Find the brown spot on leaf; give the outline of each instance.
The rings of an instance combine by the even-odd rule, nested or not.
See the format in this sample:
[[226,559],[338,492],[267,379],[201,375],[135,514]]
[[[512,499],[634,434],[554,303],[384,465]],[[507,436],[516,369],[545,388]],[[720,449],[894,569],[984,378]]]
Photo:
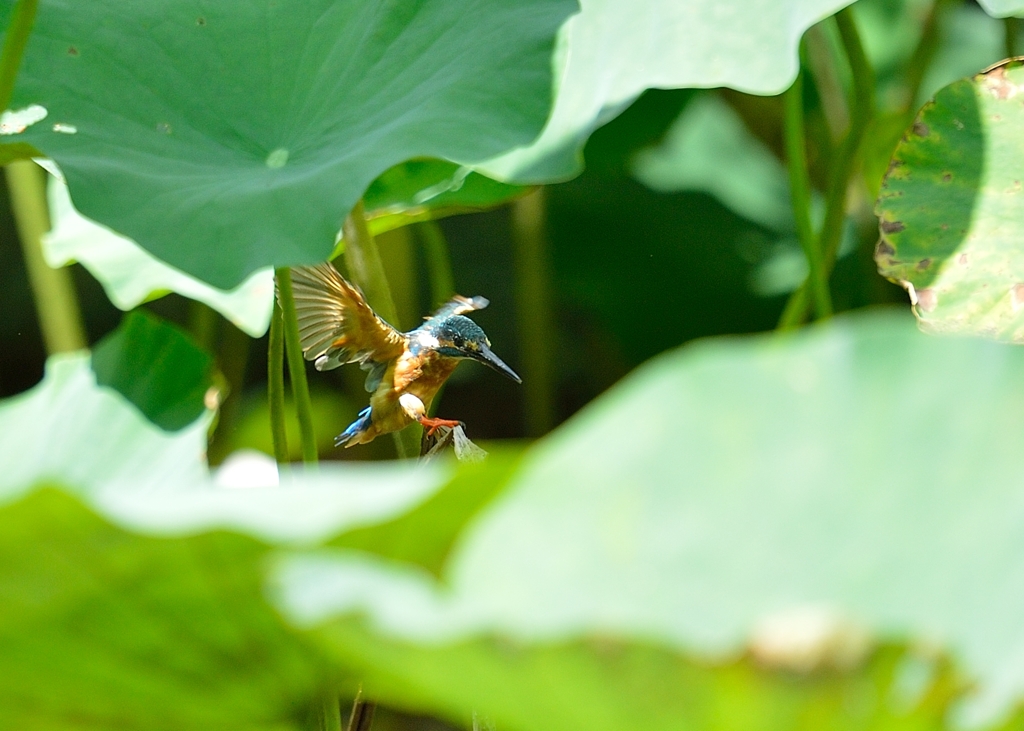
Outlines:
[[940,229],[944,231],[946,231],[949,229],[949,225],[944,223],[942,224],[940,224]]
[[968,253],[963,253],[959,255],[957,260],[958,264],[962,266],[967,266],[969,261]]
[[73,56],[79,56],[80,54],[78,49],[74,46],[69,46],[67,50],[68,55]]
[[916,267],[917,271],[924,271],[929,268],[932,262],[931,258],[925,258],[918,263]]
[[205,26],[207,21],[206,21],[205,17],[201,16],[197,18],[196,22],[198,26]]
[[941,180],[944,182],[949,182],[951,181],[953,177],[951,173],[947,172],[941,176]]
[[920,310],[927,312],[931,312],[937,307],[937,294],[933,288],[925,288],[917,291],[918,306]]
[[993,96],[998,99],[1003,100],[1011,98],[1021,92],[1020,87],[1006,76],[1006,66],[1001,66],[993,69],[984,75],[981,84],[984,89]]
[[930,130],[929,126],[925,123],[920,121],[915,121],[912,128],[913,131],[917,136],[924,137],[928,136],[930,134]]
[[905,230],[905,225],[900,221],[889,221],[882,219],[884,220],[880,220],[880,228],[883,233],[887,234],[898,233]]
[[1024,305],[1024,283],[1017,283],[1012,287],[1010,291],[1011,305],[1014,312],[1018,312]]
[[895,253],[895,249],[888,243],[884,240],[880,239],[876,246],[875,253],[875,257],[878,258],[889,256]]

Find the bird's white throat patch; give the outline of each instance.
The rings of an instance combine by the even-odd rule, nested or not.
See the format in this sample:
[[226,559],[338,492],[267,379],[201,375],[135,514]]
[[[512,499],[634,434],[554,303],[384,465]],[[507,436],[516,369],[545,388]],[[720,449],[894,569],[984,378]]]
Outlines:
[[413,333],[412,338],[414,345],[420,348],[435,349],[440,348],[440,343],[436,336],[424,330],[418,330]]

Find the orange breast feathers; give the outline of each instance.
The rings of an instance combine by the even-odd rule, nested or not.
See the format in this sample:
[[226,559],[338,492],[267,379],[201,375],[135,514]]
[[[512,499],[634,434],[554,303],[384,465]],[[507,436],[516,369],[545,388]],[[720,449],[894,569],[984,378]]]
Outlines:
[[428,407],[438,390],[448,378],[458,364],[457,359],[444,357],[434,352],[429,351],[414,355],[408,351],[399,358],[394,368],[393,385],[394,391],[399,394],[408,392],[414,394]]

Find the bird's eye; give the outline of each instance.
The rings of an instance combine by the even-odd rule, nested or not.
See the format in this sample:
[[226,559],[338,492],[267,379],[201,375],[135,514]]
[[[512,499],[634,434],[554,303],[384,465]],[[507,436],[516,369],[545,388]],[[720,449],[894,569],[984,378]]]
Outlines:
[[453,343],[455,347],[459,348],[463,347],[464,343],[464,338],[460,335],[455,335],[453,338]]

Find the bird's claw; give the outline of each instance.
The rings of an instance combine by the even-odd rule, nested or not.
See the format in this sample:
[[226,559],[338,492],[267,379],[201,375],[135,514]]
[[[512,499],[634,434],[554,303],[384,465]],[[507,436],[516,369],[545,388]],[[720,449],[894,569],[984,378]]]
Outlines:
[[455,420],[450,420],[424,417],[419,420],[420,424],[427,428],[427,436],[432,436],[439,428],[444,427],[451,429],[461,426],[465,429],[465,425],[461,421]]

